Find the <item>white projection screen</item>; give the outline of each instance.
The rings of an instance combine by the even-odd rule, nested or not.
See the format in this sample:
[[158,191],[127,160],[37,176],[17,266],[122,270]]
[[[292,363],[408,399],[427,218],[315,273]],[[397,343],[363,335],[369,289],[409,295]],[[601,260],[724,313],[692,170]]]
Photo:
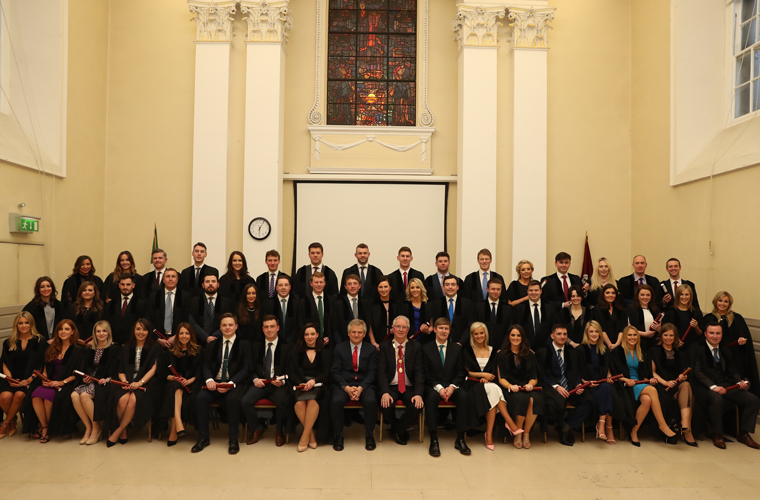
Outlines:
[[445,250],[448,185],[444,183],[335,182],[312,182],[296,181],[294,185],[295,215],[294,271],[308,263],[308,244],[319,241],[325,249],[324,263],[341,278],[342,271],[357,262],[354,255],[357,244],[366,242],[371,252],[370,262],[388,274],[398,268],[397,254],[400,247],[407,246],[412,249],[414,260],[411,266],[427,275],[434,272],[435,253]]

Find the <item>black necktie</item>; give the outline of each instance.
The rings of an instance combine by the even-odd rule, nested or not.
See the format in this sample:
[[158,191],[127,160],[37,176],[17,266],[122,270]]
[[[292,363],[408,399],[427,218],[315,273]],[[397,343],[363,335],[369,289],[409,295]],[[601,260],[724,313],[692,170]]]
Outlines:
[[266,371],[266,375],[265,378],[270,378],[272,373],[272,366],[273,358],[272,349],[273,343],[269,341],[268,345],[264,360],[264,367]]
[[496,303],[492,302],[491,305],[491,319],[492,321],[496,321]]
[[533,320],[534,322],[534,335],[538,335],[540,327],[541,321],[537,303],[533,304],[534,308]]

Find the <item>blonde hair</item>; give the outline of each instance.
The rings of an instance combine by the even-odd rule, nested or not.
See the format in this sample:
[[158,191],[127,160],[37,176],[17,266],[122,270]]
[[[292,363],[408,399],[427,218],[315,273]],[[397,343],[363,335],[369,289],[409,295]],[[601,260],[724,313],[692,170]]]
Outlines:
[[517,279],[519,280],[521,276],[520,273],[520,269],[524,264],[528,264],[531,268],[531,276],[529,279],[533,280],[532,279],[532,273],[535,269],[534,265],[528,260],[523,259],[518,262],[515,268],[515,269],[517,273]]
[[93,327],[92,334],[92,340],[91,349],[96,350],[99,348],[97,344],[98,344],[96,334],[98,327],[102,327],[103,329],[107,331],[108,335],[106,342],[105,349],[111,346],[113,342],[112,335],[112,331],[109,321],[102,320],[95,323]]
[[623,349],[627,357],[632,351],[629,349],[627,341],[627,332],[631,330],[635,332],[637,336],[637,340],[635,348],[635,355],[639,362],[643,361],[643,357],[641,349],[641,339],[640,334],[637,328],[633,325],[629,325],[624,328],[622,334],[624,337],[622,344]]
[[17,326],[19,321],[22,317],[27,319],[27,320],[30,325],[30,332],[33,338],[35,338],[41,341],[43,338],[41,334],[36,330],[35,321],[31,313],[27,311],[22,311],[15,316],[12,327],[12,332],[10,337],[8,340],[9,345],[8,348],[9,351],[15,351],[17,348],[17,342],[20,336]]
[[425,286],[421,280],[417,278],[412,278],[408,283],[407,287],[405,291],[406,299],[411,302],[412,298],[410,290],[411,284],[416,284],[420,287],[421,291],[421,295],[420,295],[422,302],[428,302],[428,297]]
[[717,303],[720,298],[725,297],[728,299],[729,303],[728,309],[726,315],[728,326],[732,326],[731,325],[734,319],[734,314],[732,310],[732,306],[734,301],[732,296],[729,292],[725,291],[720,291],[713,297],[712,303],[714,307],[712,313],[720,321],[720,313],[718,312]]
[[476,348],[476,344],[473,338],[473,332],[479,328],[483,328],[485,335],[484,346],[490,346],[489,338],[489,334],[487,326],[481,322],[473,322],[470,327],[470,339],[469,337],[470,346],[474,349]]
[[617,286],[611,266],[606,258],[607,257],[599,257],[597,265],[597,272],[594,273],[591,278],[591,285],[590,289],[593,290],[601,289],[603,285],[599,276],[598,269],[598,264],[603,261],[607,263],[609,272],[608,273],[608,278],[606,284],[611,284],[617,288]]
[[676,290],[674,294],[675,298],[675,305],[677,308],[680,303],[680,298],[685,292],[689,292],[690,297],[687,306],[687,310],[692,311],[694,310],[693,303],[694,297],[694,293],[690,286],[685,284],[681,284]]
[[581,344],[589,346],[592,345],[589,340],[588,333],[590,328],[595,328],[599,335],[596,345],[597,351],[602,356],[606,351],[606,347],[602,339],[602,327],[597,321],[593,320],[587,323],[584,330],[583,338]]

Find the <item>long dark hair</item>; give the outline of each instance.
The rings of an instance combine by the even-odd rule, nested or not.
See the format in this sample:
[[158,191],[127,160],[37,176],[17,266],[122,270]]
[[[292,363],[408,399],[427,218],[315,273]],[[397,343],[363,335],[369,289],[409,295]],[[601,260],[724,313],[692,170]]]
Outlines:
[[254,302],[254,321],[258,321],[261,310],[261,301],[259,292],[257,286],[253,283],[248,283],[243,289],[238,308],[239,325],[248,325],[252,323],[248,311],[247,293],[249,289],[253,288],[256,292],[256,298]]
[[80,274],[80,269],[83,264],[85,260],[89,260],[91,264],[91,268],[89,273],[85,276],[89,278],[93,277],[95,275],[96,271],[95,267],[92,260],[89,256],[85,255],[80,255],[76,260],[73,268],[72,273],[69,277],[74,276]]
[[507,329],[507,334],[499,352],[506,356],[512,355],[510,335],[513,330],[517,330],[521,336],[521,341],[517,355],[521,358],[526,358],[531,350],[526,339],[526,332],[522,326],[518,324],[514,324]]
[[[302,352],[306,351],[307,347],[304,339],[304,335],[307,329],[312,328],[319,333],[319,331],[316,325],[312,323],[307,323],[300,329],[294,349],[297,352]],[[318,337],[315,346],[315,350],[318,352],[322,350],[324,346],[323,338]]]
[[609,289],[615,290],[616,296],[615,300],[613,303],[613,308],[617,310],[624,310],[623,306],[620,299],[620,294],[615,285],[608,283],[603,286],[599,295],[597,306],[603,310],[607,311],[609,307],[607,302],[605,299],[605,292]]
[[139,318],[135,323],[130,333],[130,337],[125,345],[131,348],[135,348],[136,344],[135,329],[138,324],[148,331],[148,335],[146,338],[143,346],[146,350],[151,348],[155,342],[154,335],[152,332],[153,328],[149,320],[144,318]]
[[133,257],[130,251],[121,251],[117,257],[115,269],[113,273],[113,282],[118,284],[118,280],[123,271],[123,270],[120,264],[121,256],[126,255],[130,263],[130,267],[129,274],[136,275],[136,271],[135,262]]
[[95,283],[91,281],[83,281],[77,292],[77,297],[74,303],[76,315],[83,314],[85,311],[84,301],[82,298],[82,293],[87,286],[92,286],[95,293],[93,299],[91,310],[96,312],[100,318],[103,314],[103,303],[100,297],[100,293]]
[[656,302],[654,289],[648,284],[644,284],[639,286],[635,291],[634,295],[633,304],[636,309],[642,309],[639,299],[639,292],[642,290],[646,290],[650,292],[651,298],[649,303],[648,308],[652,314],[656,316],[659,312]]
[[55,358],[61,354],[63,349],[63,344],[59,336],[59,332],[64,325],[69,325],[72,330],[72,334],[69,340],[69,347],[75,347],[79,338],[78,330],[74,322],[68,319],[64,319],[59,322],[55,328],[53,336],[53,339],[45,353],[45,362],[48,363],[52,362]]
[[[201,350],[201,346],[198,344],[195,332],[192,326],[189,323],[183,322],[177,326],[177,336],[184,327],[189,333],[191,338],[188,344],[187,353],[188,356],[196,356]],[[177,358],[184,356],[178,337],[174,343],[170,352]]]
[[222,276],[233,281],[237,279],[233,266],[233,257],[237,255],[241,257],[243,266],[240,271],[240,278],[244,278],[250,275],[247,266],[247,261],[245,256],[242,252],[238,251],[233,251],[228,258],[227,269],[226,273]]
[[57,301],[56,297],[58,292],[55,285],[53,281],[50,277],[46,276],[42,276],[36,280],[34,287],[34,303],[39,306],[43,306],[44,302],[40,293],[41,284],[46,281],[51,284],[52,292],[50,298],[50,304],[54,306]]

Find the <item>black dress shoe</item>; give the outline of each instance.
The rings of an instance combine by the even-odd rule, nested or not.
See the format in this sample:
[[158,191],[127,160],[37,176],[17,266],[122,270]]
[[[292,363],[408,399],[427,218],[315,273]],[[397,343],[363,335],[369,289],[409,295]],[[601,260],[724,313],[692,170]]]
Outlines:
[[471,451],[466,442],[465,439],[461,438],[463,439],[457,439],[455,442],[455,449],[459,450],[462,455],[471,455]]
[[403,437],[398,434],[395,430],[391,430],[390,433],[391,437],[393,437],[393,438],[397,444],[401,445],[405,445],[407,444],[407,440],[403,439]]
[[434,457],[440,457],[441,455],[438,439],[433,439],[435,440],[431,440],[431,441],[429,449],[429,454]]
[[177,440],[171,441],[172,440],[167,440],[167,447],[171,447],[177,444]]
[[116,442],[111,442],[108,438],[107,441],[107,448],[109,448],[117,444]]
[[237,454],[240,450],[239,445],[237,440],[229,442],[228,454],[234,455]]
[[559,436],[559,441],[562,445],[569,446],[573,446],[573,442],[572,437],[569,432],[560,431]]
[[339,433],[337,434],[336,434],[333,440],[333,449],[336,451],[343,451],[344,449],[344,437],[343,433]]
[[208,439],[199,439],[197,443],[192,447],[191,451],[192,453],[196,453],[200,452],[206,447],[210,445],[210,440]]
[[639,441],[634,441],[632,437],[629,434],[629,440],[633,446],[640,447],[641,445]]
[[365,433],[365,449],[369,451],[375,450],[376,448],[376,444],[373,433]]
[[572,444],[576,443],[575,442],[575,440],[572,430],[568,430],[566,434],[567,434],[567,438],[570,442]]
[[676,435],[672,435],[674,436],[665,436],[665,442],[668,444],[672,445],[676,445],[678,442],[678,436]]
[[127,443],[128,442],[128,438],[120,439],[122,438],[118,439],[118,443],[122,444],[122,445]]

